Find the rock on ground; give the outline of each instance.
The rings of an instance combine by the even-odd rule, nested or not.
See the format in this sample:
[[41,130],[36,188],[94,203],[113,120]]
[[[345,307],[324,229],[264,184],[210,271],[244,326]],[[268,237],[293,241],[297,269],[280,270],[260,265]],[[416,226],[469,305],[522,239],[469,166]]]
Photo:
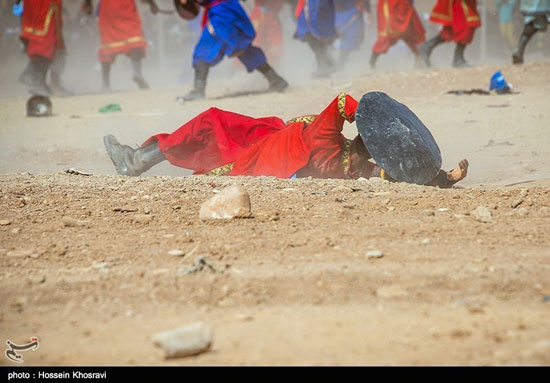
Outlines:
[[166,358],[175,358],[196,355],[205,352],[211,347],[212,341],[212,329],[206,323],[198,322],[190,325],[162,332],[155,334],[152,339],[155,345],[159,346],[164,350]]

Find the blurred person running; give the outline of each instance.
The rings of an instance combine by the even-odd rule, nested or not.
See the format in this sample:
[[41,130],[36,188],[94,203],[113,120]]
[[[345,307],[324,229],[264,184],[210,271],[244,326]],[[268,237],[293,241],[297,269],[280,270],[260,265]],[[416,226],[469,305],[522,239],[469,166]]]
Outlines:
[[512,59],[513,64],[523,64],[524,60],[524,53],[528,43],[536,32],[544,33],[547,29],[548,25],[550,22],[550,0],[521,0],[520,7],[520,11],[524,16],[524,28],[522,34],[519,39],[516,50],[513,54]]

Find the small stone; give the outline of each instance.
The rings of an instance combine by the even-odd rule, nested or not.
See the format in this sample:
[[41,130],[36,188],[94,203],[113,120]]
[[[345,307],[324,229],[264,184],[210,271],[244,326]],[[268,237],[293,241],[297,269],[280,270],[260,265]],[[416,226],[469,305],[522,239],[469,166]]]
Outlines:
[[201,322],[155,334],[152,338],[153,343],[163,349],[165,353],[165,358],[175,358],[196,355],[205,352],[210,349],[212,342],[212,329],[207,325]]
[[430,238],[424,238],[421,242],[421,244],[429,244],[431,240]]
[[382,258],[384,254],[383,251],[379,250],[370,250],[366,252],[365,256],[369,259],[373,258],[374,259],[378,258]]
[[159,268],[161,269],[156,269],[152,271],[152,274],[155,275],[160,275],[168,273],[171,270],[167,268]]
[[151,215],[145,214],[135,214],[132,219],[134,222],[139,223],[147,224],[152,221],[153,217]]
[[41,284],[46,282],[46,276],[44,275],[38,275],[36,276],[32,276],[28,278],[28,281],[33,284]]
[[164,234],[163,237],[166,238],[172,238],[176,235],[172,233],[166,233],[168,234]]
[[440,212],[445,212],[449,210],[448,208],[438,208],[437,211]]
[[11,233],[16,234],[20,233],[22,230],[21,228],[15,228],[11,230]]
[[550,216],[550,207],[544,206],[538,210],[538,214],[542,215],[543,216]]
[[85,221],[79,220],[66,216],[62,218],[62,220],[64,227],[82,227],[84,226],[89,222]]
[[237,314],[236,316],[235,314],[235,319],[242,321],[253,321],[254,319],[255,318],[251,315],[247,314]]
[[11,221],[7,220],[0,220],[0,226],[6,226],[11,224]]
[[218,219],[247,218],[251,216],[251,212],[250,199],[249,195],[242,186],[235,184],[222,191],[203,203],[201,206],[199,215],[201,220]]
[[422,212],[421,210],[421,215],[424,216],[433,216],[436,214],[433,211],[429,210],[423,210]]
[[27,304],[28,301],[26,297],[22,296],[21,297],[17,297],[12,300],[11,303],[11,307],[15,309],[19,312],[22,312],[25,308]]
[[362,182],[368,182],[368,179],[367,179],[363,177],[359,177],[357,180],[357,181]]
[[490,210],[486,207],[481,205],[479,205],[473,213],[473,214],[476,218],[478,221],[487,223],[492,221],[492,214]]
[[387,298],[392,298],[405,297],[409,295],[409,293],[405,290],[399,286],[384,286],[376,289],[376,294],[378,297]]
[[389,206],[391,207],[388,207],[388,211],[395,211],[396,209],[397,208],[393,206]]
[[185,254],[185,252],[181,250],[177,249],[173,249],[173,250],[168,251],[168,255],[176,257],[183,257]]
[[386,199],[384,199],[381,201],[382,205],[386,205],[390,203],[391,200],[388,198]]
[[31,256],[34,252],[33,250],[11,250],[13,251],[8,251],[6,255],[9,257],[27,257]]
[[150,214],[151,212],[151,208],[149,207],[145,207],[143,210],[144,214]]
[[514,201],[511,205],[512,208],[515,208],[520,205],[523,201],[523,199],[518,199]]

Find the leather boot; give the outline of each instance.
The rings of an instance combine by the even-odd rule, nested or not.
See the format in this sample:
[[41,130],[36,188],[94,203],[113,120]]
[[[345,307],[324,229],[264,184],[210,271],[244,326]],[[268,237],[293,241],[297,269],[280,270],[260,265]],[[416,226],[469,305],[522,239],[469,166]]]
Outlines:
[[431,67],[430,61],[430,57],[432,52],[435,47],[445,42],[442,36],[439,34],[419,46],[419,50],[420,58],[426,67]]
[[31,61],[32,71],[32,84],[29,90],[31,94],[38,95],[48,97],[51,93],[51,92],[46,83],[46,77],[48,69],[50,65],[50,60],[42,56],[34,56]]
[[336,71],[336,66],[333,61],[328,52],[328,45],[318,40],[310,34],[305,36],[305,40],[310,47],[314,53],[316,58],[317,64],[317,69],[312,76],[317,78],[320,77],[324,77],[329,75]]
[[111,87],[110,82],[110,73],[111,63],[109,62],[103,62],[101,63],[102,73],[102,89],[105,93],[106,92],[110,91]]
[[527,45],[530,40],[537,30],[533,22],[529,22],[531,23],[526,24],[524,28],[523,32],[519,39],[518,44],[516,51],[512,54],[512,60],[513,64],[524,64],[524,52]]
[[268,63],[264,63],[256,69],[260,72],[265,76],[269,83],[269,91],[278,92],[282,92],[288,87],[288,83],[274,71],[274,70]]
[[372,52],[369,61],[369,65],[371,69],[374,69],[377,61],[379,57],[379,53]]
[[138,176],[145,172],[155,165],[165,160],[164,156],[158,147],[158,144],[155,142],[145,147],[134,149],[126,145],[121,145],[113,135],[108,135],[103,138],[105,147],[112,161],[116,168],[118,174],[130,176]]
[[195,66],[195,70],[194,89],[182,97],[184,101],[190,101],[205,98],[205,94],[206,82],[209,70],[209,64],[203,61],[199,61]]
[[133,76],[133,81],[137,84],[139,89],[149,89],[149,86],[142,74],[142,66],[141,64],[143,56],[143,52],[139,49],[135,49],[129,52],[129,56],[131,60],[134,75]]
[[453,67],[458,68],[463,68],[470,67],[472,66],[468,63],[467,63],[464,57],[464,52],[466,45],[464,44],[458,44],[457,42],[455,50],[453,63]]

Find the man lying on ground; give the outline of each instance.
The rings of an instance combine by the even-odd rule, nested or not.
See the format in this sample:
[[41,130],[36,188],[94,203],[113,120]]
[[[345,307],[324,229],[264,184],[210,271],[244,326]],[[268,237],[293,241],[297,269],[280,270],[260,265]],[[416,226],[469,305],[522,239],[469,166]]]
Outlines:
[[[193,170],[194,174],[242,176],[274,176],[280,178],[302,177],[356,179],[377,176],[388,180],[436,186],[447,189],[467,175],[468,163],[466,159],[460,161],[457,168],[448,172],[441,170],[441,155],[436,143],[429,131],[413,112],[384,93],[372,92],[364,95],[359,104],[350,95],[340,94],[318,115],[308,115],[295,118],[285,123],[277,117],[254,118],[215,108],[211,108],[197,116],[170,134],[158,134],[151,137],[139,148],[135,149],[119,143],[113,135],[104,136],[105,147],[119,174],[133,176],[138,176],[166,159],[175,166]],[[359,134],[351,141],[342,135],[344,121],[354,122],[356,118]]]

